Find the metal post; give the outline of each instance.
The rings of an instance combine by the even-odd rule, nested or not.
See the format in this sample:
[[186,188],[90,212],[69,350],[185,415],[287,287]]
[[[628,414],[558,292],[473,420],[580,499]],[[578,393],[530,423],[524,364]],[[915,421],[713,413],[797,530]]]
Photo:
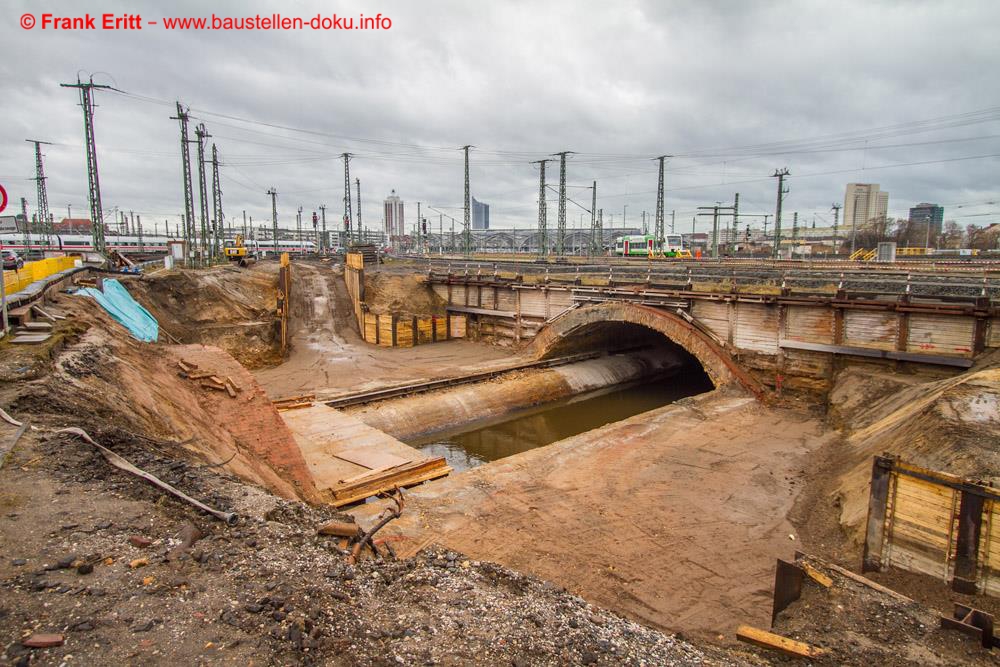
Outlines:
[[114,89],[109,86],[93,84],[92,77],[88,83],[82,83],[79,78],[76,84],[60,84],[61,87],[77,88],[80,92],[81,105],[83,109],[85,126],[85,137],[88,171],[89,199],[91,215],[91,231],[93,242],[93,246],[97,252],[104,253],[106,249],[103,219],[103,211],[101,197],[93,120],[93,89]]
[[591,228],[590,243],[590,254],[593,255],[599,254],[600,249],[603,247],[603,239],[601,238],[596,225],[596,179],[592,186]]
[[220,180],[218,153],[216,145],[213,142],[212,149],[213,189],[214,222],[213,231],[213,243],[212,256],[215,257],[221,255],[220,242],[224,217],[222,205],[222,196]]
[[51,145],[50,142],[35,140],[25,140],[34,144],[35,150],[36,172],[35,180],[36,184],[38,218],[42,228],[41,230],[46,238],[46,245],[50,244],[50,231],[47,227],[47,222],[49,219],[49,210],[47,197],[46,178],[44,171],[43,159],[41,149],[41,144]]
[[781,218],[783,198],[787,191],[784,187],[784,179],[791,172],[786,168],[775,171],[772,177],[778,178],[778,186],[776,208],[774,227],[774,239],[772,256],[776,258],[778,257],[781,239]]
[[469,150],[473,146],[467,145],[463,147],[464,155],[464,210],[463,233],[463,246],[464,254],[468,256],[471,252],[470,209],[470,191],[469,168]]
[[344,208],[345,238],[349,242],[353,233],[352,222],[352,214],[351,187],[349,169],[349,162],[352,155],[346,152],[341,154],[344,164],[344,193],[343,198]]
[[266,193],[272,198],[272,219],[273,249],[276,256],[278,255],[278,229],[277,222],[276,199],[276,190],[272,187]]
[[200,233],[199,246],[201,254],[201,263],[203,267],[206,263],[206,257],[208,249],[207,241],[209,220],[207,189],[205,170],[205,163],[204,140],[210,136],[202,122],[195,129],[197,149],[200,207]]
[[539,256],[544,257],[547,253],[547,206],[546,201],[545,166],[550,160],[544,159],[531,163],[539,165],[539,184],[538,207],[538,217],[537,230],[539,246],[538,251]]
[[566,216],[566,156],[572,151],[564,151],[558,153],[552,154],[560,156],[560,176],[558,210],[557,227],[556,252],[557,256],[563,256],[565,252]]
[[[655,238],[654,245],[662,251],[664,247],[665,234],[664,229],[664,201],[665,197],[664,172],[665,159],[671,156],[663,155],[656,158],[659,162],[656,209],[655,214],[654,234]],[[673,221],[672,223],[672,232],[673,230]]]
[[193,239],[194,209],[191,166],[190,165],[190,153],[189,146],[191,142],[188,137],[188,125],[189,117],[188,112],[178,100],[176,104],[177,116],[170,117],[179,121],[181,132],[182,177],[183,182],[185,209],[181,217],[184,226],[185,256],[185,266],[187,263]]
[[296,224],[297,234],[297,245],[300,255],[302,250],[303,245],[302,226],[302,212],[303,208],[299,205],[297,212]]
[[322,229],[321,242],[321,249],[324,254],[328,251],[328,243],[326,221],[325,216],[326,204],[319,206],[321,213],[321,225]]
[[739,236],[739,230],[738,226],[739,216],[739,193],[735,193],[733,211],[733,224],[732,235],[729,240],[730,245],[734,245]]
[[362,225],[361,206],[360,179],[355,177],[357,203],[356,218],[356,224],[359,242],[365,242],[362,237],[363,229]]

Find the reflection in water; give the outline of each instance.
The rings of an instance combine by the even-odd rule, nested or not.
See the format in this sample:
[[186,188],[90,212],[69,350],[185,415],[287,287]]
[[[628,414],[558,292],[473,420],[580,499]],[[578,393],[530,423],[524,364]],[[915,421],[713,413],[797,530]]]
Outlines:
[[505,416],[504,420],[485,424],[477,423],[473,429],[451,433],[438,433],[423,439],[407,443],[429,455],[443,456],[457,472],[545,445],[673,402],[681,398],[713,389],[712,384],[703,374],[679,374],[665,380],[595,392],[557,401]]

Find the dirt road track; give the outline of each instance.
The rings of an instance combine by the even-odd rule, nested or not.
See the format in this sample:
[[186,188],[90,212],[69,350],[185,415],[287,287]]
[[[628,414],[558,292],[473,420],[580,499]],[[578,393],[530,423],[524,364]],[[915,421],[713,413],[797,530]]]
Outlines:
[[[808,464],[809,453],[824,444],[819,422],[797,412],[765,410],[750,398],[710,395],[651,412],[425,485],[409,493],[406,514],[391,528],[417,543],[433,535],[438,542],[478,559],[491,560],[553,581],[593,602],[655,627],[710,637],[731,637],[738,623],[769,626],[775,557],[791,557],[799,542],[788,537],[795,532],[786,518],[799,491],[795,481]],[[370,505],[354,512],[364,523],[379,509]]]
[[403,349],[378,347],[362,341],[353,322],[351,304],[340,273],[329,265],[294,262],[293,267],[293,295],[290,314],[291,348],[288,359],[278,367],[259,370],[254,374],[271,397],[278,397],[309,392],[318,396],[338,394],[348,390],[361,390],[398,381],[412,381],[450,375],[464,370],[473,371],[510,363],[511,353],[502,349],[465,341],[451,341]]

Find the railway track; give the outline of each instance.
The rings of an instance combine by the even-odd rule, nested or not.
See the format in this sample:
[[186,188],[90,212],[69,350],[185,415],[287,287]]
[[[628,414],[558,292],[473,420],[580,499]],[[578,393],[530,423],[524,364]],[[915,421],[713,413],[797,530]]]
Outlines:
[[731,287],[761,285],[792,289],[842,291],[890,296],[981,298],[1000,299],[1000,262],[938,266],[922,265],[919,270],[897,264],[874,267],[842,262],[815,263],[811,264],[743,260],[659,261],[610,259],[605,263],[567,264],[532,261],[512,261],[457,260],[421,257],[414,259],[436,277],[485,280],[511,280],[508,274],[541,276],[552,283],[577,282],[596,277],[611,282],[656,284],[690,288],[697,283],[719,283]]
[[342,408],[395,398],[489,380],[509,373],[522,370],[551,368],[596,358],[610,354],[603,352],[588,352],[551,359],[523,363],[475,373],[395,386],[340,396],[323,402],[327,407]]

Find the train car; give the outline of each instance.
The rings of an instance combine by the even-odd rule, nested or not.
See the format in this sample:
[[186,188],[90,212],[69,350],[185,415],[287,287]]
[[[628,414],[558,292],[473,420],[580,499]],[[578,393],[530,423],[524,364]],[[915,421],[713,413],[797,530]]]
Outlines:
[[[23,233],[1,233],[0,238],[0,248],[13,250],[20,253],[31,251],[40,252],[74,252],[95,251],[90,234],[54,234],[49,237],[50,242],[46,244],[44,236],[31,236],[30,244]],[[168,249],[168,242],[181,240],[173,237],[145,235],[141,238],[133,235],[107,235],[104,240],[108,250],[114,250],[122,254],[137,254],[166,253]],[[278,252],[288,252],[294,254],[316,253],[316,242],[278,239]],[[259,241],[251,239],[245,241],[246,245],[254,251],[274,252],[274,241]]]
[[616,239],[614,254],[621,256],[638,256],[647,257],[651,254],[655,256],[662,254],[668,256],[675,256],[684,250],[681,234],[667,234],[662,245],[658,244],[655,235],[645,235],[626,235]]
[[[27,239],[23,233],[0,233],[0,247],[21,252],[35,251],[40,252],[82,252],[95,250],[91,235],[75,234],[51,234],[47,244],[45,237],[37,235]],[[115,250],[122,254],[166,253],[167,249],[167,242],[174,239],[163,236],[143,236],[140,240],[138,236],[109,235],[104,238],[108,250]]]

